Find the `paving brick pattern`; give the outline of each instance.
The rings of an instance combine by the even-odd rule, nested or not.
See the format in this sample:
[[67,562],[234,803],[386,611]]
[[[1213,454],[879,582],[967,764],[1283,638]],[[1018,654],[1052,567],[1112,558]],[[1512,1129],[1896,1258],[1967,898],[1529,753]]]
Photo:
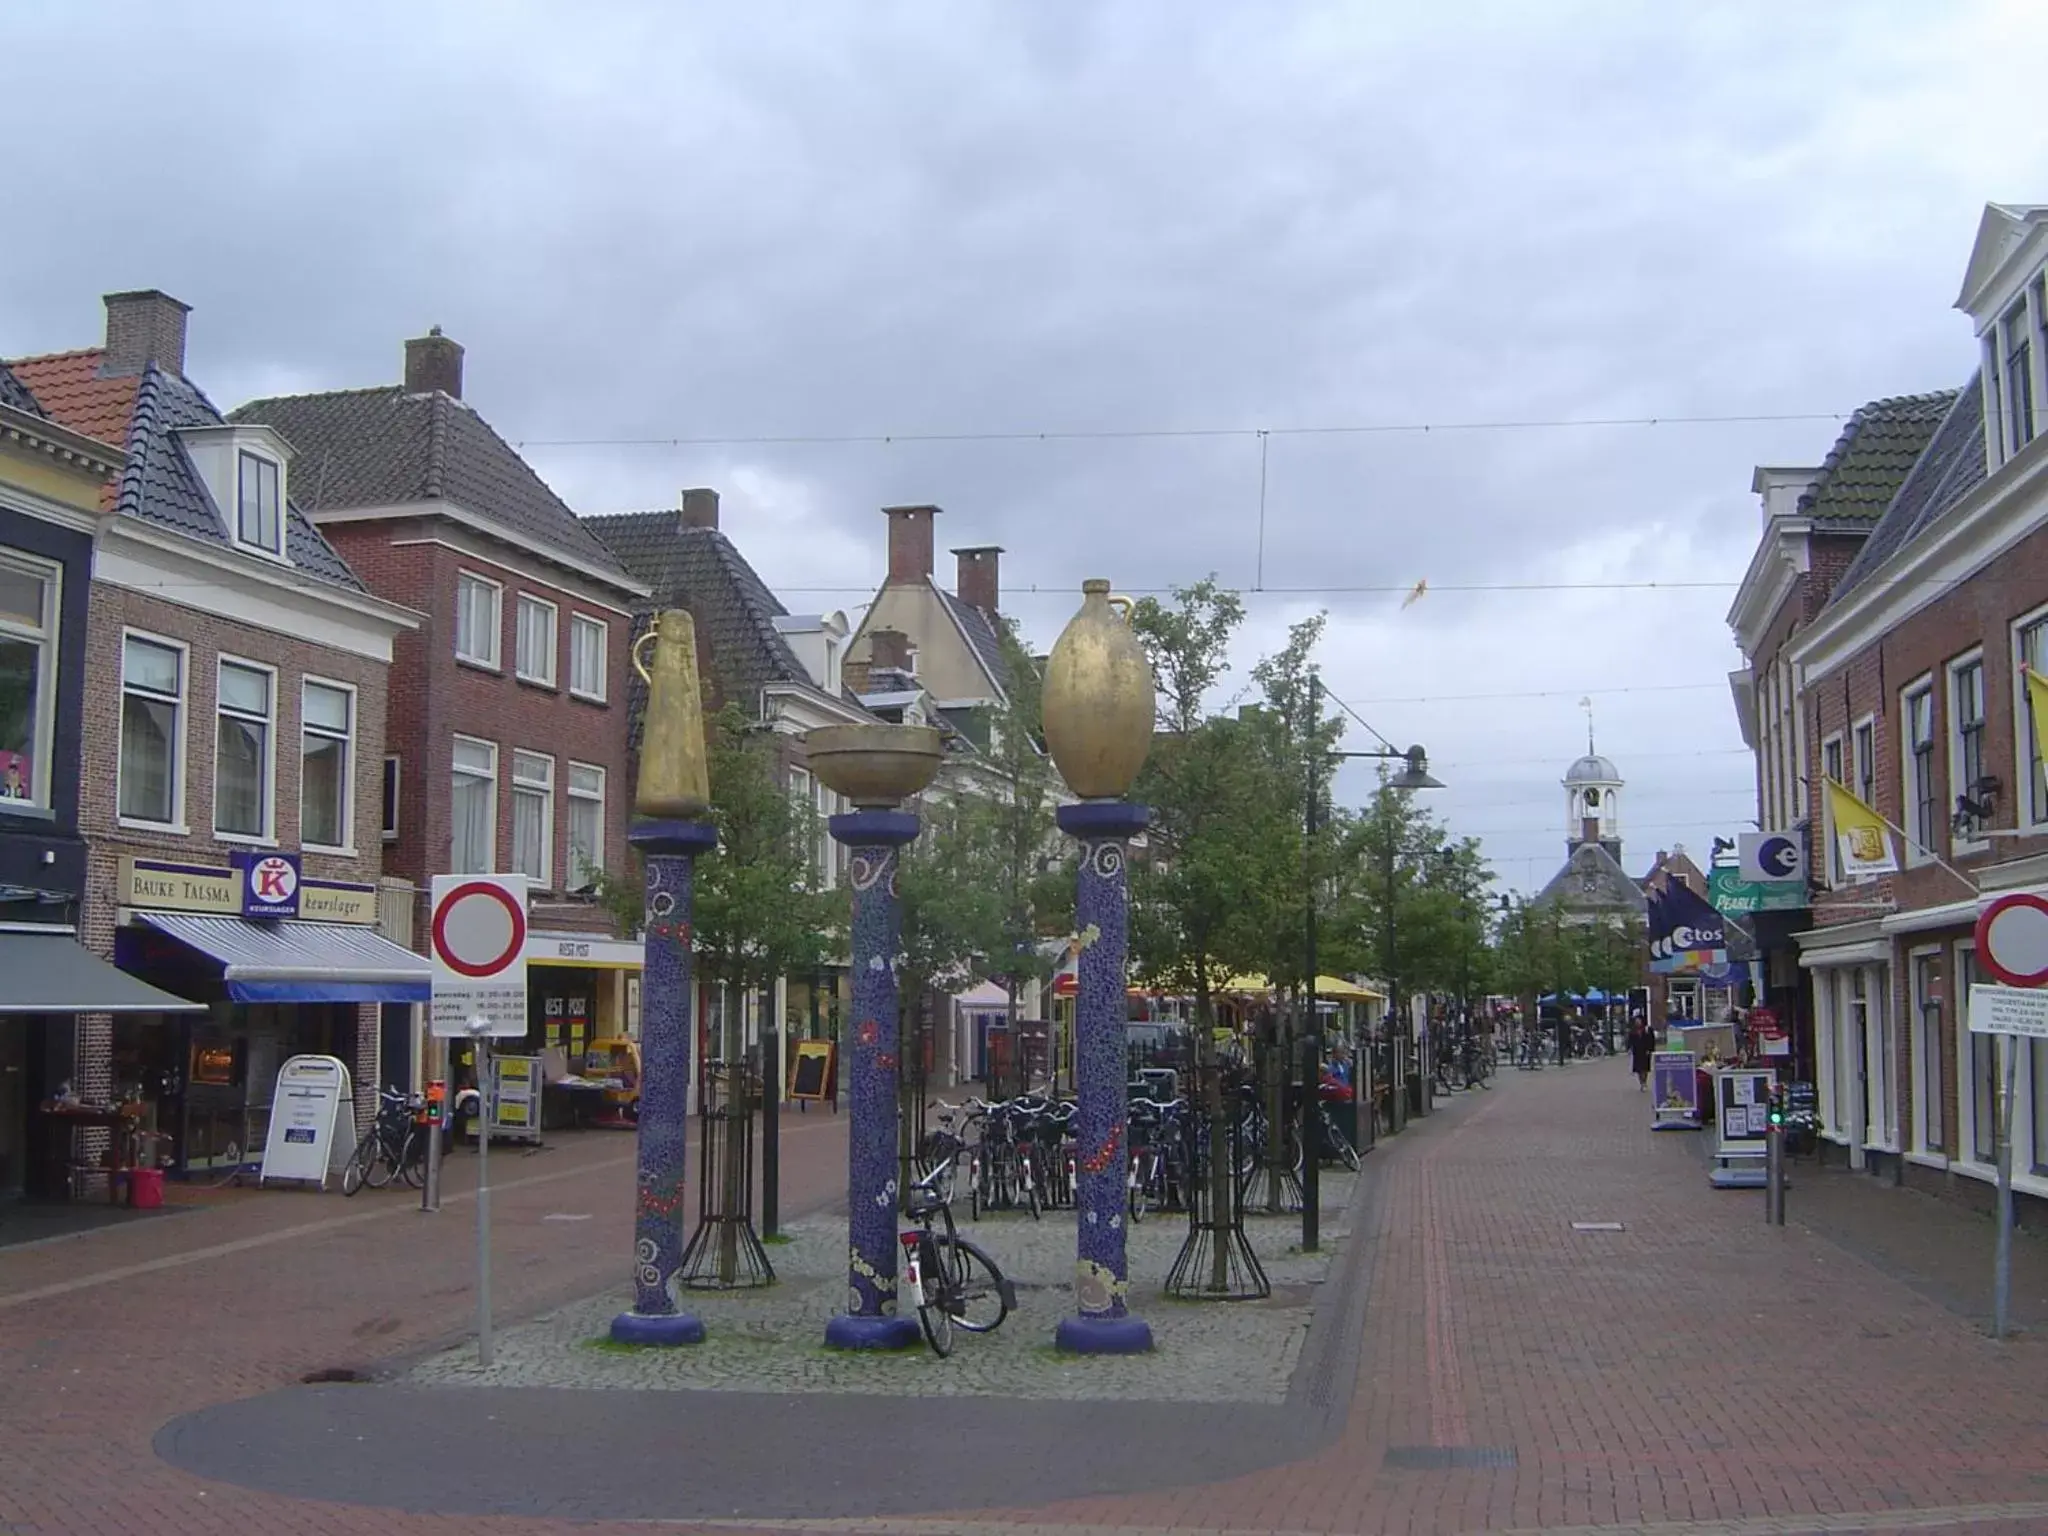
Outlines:
[[[1994,1345],[1960,1312],[1857,1253],[1849,1224],[1805,1226],[1765,1229],[1758,1194],[1710,1191],[1688,1137],[1648,1135],[1643,1101],[1621,1064],[1601,1062],[1508,1080],[1489,1094],[1462,1096],[1369,1157],[1359,1367],[1339,1429],[1288,1464],[1232,1477],[1132,1404],[1116,1405],[1124,1455],[1171,1467],[1177,1488],[949,1511],[944,1458],[877,1460],[875,1485],[913,1484],[929,1507],[889,1516],[858,1482],[832,1489],[836,1523],[762,1521],[742,1508],[725,1513],[718,1529],[1137,1536],[1141,1533],[1478,1533],[1554,1536],[1881,1536],[1931,1530],[1997,1536],[2048,1531],[2048,1379],[2039,1335]],[[402,1205],[265,1195],[0,1256],[0,1530],[549,1533],[600,1529],[552,1508],[543,1518],[446,1515],[279,1497],[189,1477],[152,1455],[151,1436],[181,1413],[282,1388],[310,1369],[424,1351],[462,1329],[469,1301],[466,1207],[427,1219]],[[630,1227],[630,1152],[623,1138],[500,1163],[500,1289],[504,1313],[531,1315],[619,1284]],[[835,1127],[816,1118],[792,1134],[789,1209],[819,1208],[842,1175]],[[566,1406],[636,1393],[529,1394],[558,1421],[563,1455],[604,1457],[605,1442],[581,1436]],[[779,1476],[804,1476],[803,1403],[839,1410],[844,1398],[791,1398]],[[688,1442],[655,1467],[622,1457],[619,1476],[690,1481]],[[1462,1450],[1489,1464],[1416,1469],[1414,1450]],[[1268,1406],[1239,1405],[1246,1437],[1281,1432]],[[1075,1404],[1076,1455],[1103,1455],[1102,1438]],[[1899,1249],[1918,1205],[1898,1201],[1886,1242]],[[1572,1220],[1620,1220],[1623,1233],[1573,1233]],[[288,1391],[278,1404],[385,1389]],[[1929,1222],[1930,1243],[1964,1241],[1942,1222]],[[434,1454],[445,1462],[460,1438],[448,1427]],[[464,1473],[485,1480],[488,1440]],[[350,1497],[372,1502],[386,1491],[368,1479]],[[866,1415],[887,1429],[888,1404],[869,1400]]]

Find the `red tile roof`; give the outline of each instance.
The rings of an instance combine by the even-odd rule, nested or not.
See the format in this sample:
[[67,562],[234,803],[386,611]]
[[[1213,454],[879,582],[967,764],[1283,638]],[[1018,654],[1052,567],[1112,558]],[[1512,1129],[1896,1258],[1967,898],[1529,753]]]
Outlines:
[[85,350],[12,360],[8,367],[26,384],[49,417],[64,427],[116,447],[125,445],[140,379],[138,375],[110,378],[99,377],[102,349]]

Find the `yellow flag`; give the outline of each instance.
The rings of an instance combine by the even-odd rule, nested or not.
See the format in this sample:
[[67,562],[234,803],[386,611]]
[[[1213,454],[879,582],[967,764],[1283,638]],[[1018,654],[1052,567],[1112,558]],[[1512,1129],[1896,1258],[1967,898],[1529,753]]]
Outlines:
[[1859,878],[1896,872],[1899,868],[1890,828],[1879,814],[1839,782],[1825,779],[1829,820],[1838,852],[1838,870],[1844,878]]
[[2023,669],[2028,702],[2034,727],[2037,755],[2048,754],[2048,678],[2029,667]]

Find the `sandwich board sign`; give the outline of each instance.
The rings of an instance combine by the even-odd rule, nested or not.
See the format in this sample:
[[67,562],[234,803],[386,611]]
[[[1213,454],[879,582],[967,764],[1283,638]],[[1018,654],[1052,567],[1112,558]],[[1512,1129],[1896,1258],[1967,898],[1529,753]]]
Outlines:
[[310,1181],[325,1187],[329,1173],[339,1173],[353,1153],[357,1139],[350,1073],[340,1058],[324,1055],[297,1055],[284,1062],[277,1075],[258,1184],[278,1179]]
[[429,940],[432,1000],[431,1027],[435,1036],[466,1038],[482,1033],[492,1038],[520,1038],[527,1034],[527,877],[523,874],[438,875],[433,878]]

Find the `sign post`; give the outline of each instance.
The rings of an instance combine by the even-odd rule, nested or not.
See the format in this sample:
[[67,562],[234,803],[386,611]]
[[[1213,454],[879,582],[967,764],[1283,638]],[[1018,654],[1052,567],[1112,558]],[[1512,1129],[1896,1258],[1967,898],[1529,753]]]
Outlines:
[[432,998],[431,1023],[435,1036],[468,1038],[474,1043],[478,1085],[477,1286],[479,1364],[488,1368],[493,1358],[490,1287],[490,1193],[488,1153],[495,1114],[490,1041],[494,1038],[523,1038],[527,1032],[526,965],[526,876],[489,874],[433,877],[430,946]]
[[1995,1119],[1997,1222],[1994,1261],[1993,1335],[2002,1340],[2009,1330],[2013,1211],[2011,1125],[2016,1058],[2014,1036],[2048,1040],[2048,1036],[2048,972],[2048,899],[2026,893],[2008,893],[1982,905],[1975,932],[1979,964],[2002,985],[1972,984],[1968,999],[1969,1031],[1995,1035],[1997,1056]]

